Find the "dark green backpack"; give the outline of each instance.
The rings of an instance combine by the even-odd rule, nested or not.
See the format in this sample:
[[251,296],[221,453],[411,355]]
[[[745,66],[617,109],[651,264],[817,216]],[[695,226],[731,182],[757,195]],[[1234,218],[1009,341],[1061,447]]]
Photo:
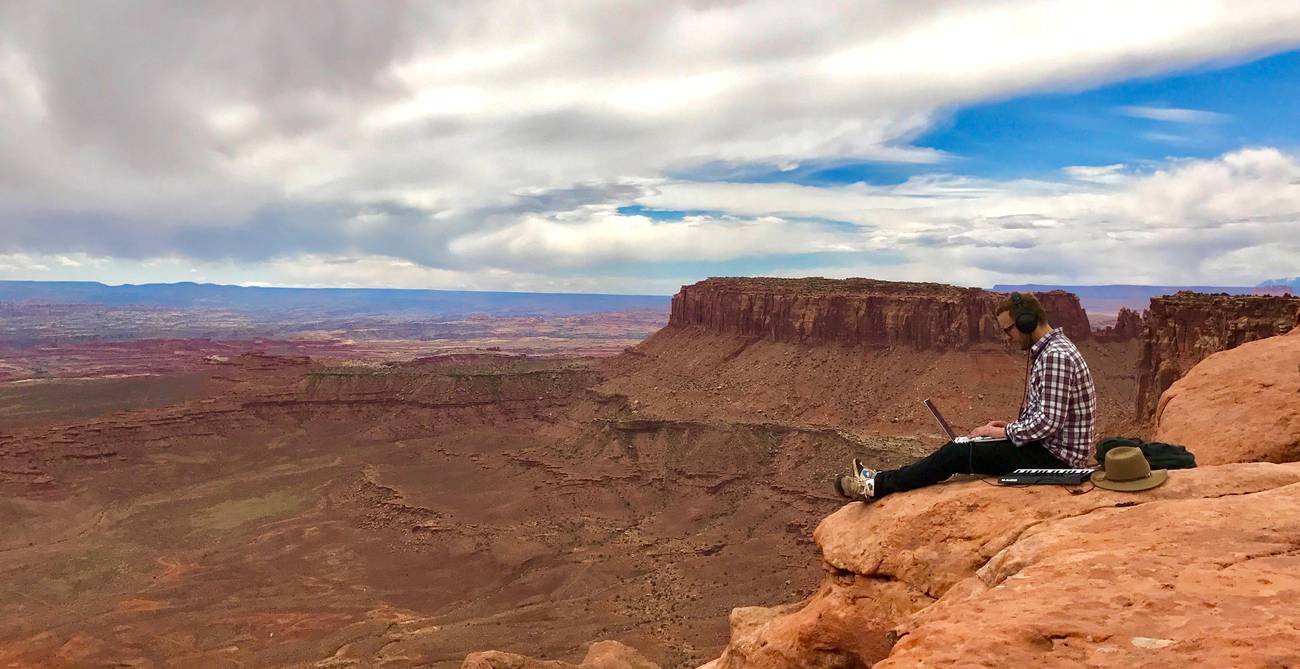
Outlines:
[[1197,467],[1194,455],[1183,446],[1158,442],[1146,442],[1137,438],[1112,437],[1101,440],[1096,449],[1096,458],[1099,465],[1104,465],[1105,454],[1114,447],[1128,446],[1140,448],[1152,469],[1181,469]]

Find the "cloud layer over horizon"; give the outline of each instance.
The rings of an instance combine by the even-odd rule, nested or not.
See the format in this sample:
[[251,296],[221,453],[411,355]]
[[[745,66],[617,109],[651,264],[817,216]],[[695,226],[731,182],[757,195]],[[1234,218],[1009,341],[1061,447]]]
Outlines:
[[[0,174],[0,278],[133,281],[198,279],[232,283],[657,293],[715,274],[862,276],[982,285],[998,282],[1246,284],[1296,273],[1300,255],[1300,157],[1295,146],[1258,145],[1247,136],[1214,156],[1180,152],[1176,138],[1229,123],[1229,114],[1151,99],[1115,106],[1114,115],[1153,125],[1145,134],[1170,143],[1162,159],[1069,165],[1025,179],[963,173],[963,156],[915,141],[963,107],[1047,91],[1065,93],[1198,67],[1225,67],[1300,47],[1300,9],[1271,2],[1192,2],[1171,13],[1163,2],[1128,2],[862,3],[832,12],[783,2],[567,3],[15,3],[0,5]],[[895,183],[856,181],[813,185],[780,178],[809,164],[907,165],[910,176]]]

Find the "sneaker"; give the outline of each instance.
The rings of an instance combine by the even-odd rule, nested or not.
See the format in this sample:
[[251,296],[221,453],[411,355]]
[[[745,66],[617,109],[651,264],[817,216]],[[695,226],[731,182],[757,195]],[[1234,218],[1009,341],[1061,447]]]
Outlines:
[[841,475],[835,478],[834,484],[835,490],[840,496],[857,501],[869,502],[874,498],[875,484],[875,472],[862,466],[855,459],[854,468],[857,474]]

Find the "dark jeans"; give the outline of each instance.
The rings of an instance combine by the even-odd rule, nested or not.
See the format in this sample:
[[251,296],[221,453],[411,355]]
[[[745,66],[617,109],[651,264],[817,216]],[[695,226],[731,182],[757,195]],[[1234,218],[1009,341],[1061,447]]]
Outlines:
[[877,472],[875,479],[875,497],[879,498],[892,493],[910,490],[938,483],[955,474],[977,474],[991,476],[1001,476],[1019,468],[1067,468],[1071,467],[1046,450],[1038,441],[1019,446],[1008,440],[961,444],[948,442],[933,453],[914,463],[895,470]]

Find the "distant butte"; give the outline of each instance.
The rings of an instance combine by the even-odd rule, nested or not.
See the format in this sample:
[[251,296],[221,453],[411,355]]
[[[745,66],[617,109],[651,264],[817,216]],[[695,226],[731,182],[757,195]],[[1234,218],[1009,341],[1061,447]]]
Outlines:
[[[868,279],[835,279],[713,278],[683,287],[673,299],[670,326],[697,326],[718,334],[761,337],[771,341],[810,344],[835,343],[878,347],[902,345],[917,349],[959,350],[978,344],[1004,344],[1005,338],[995,323],[994,312],[1007,294],[934,283],[893,282]],[[1088,319],[1076,296],[1059,290],[1038,294],[1052,324],[1063,328],[1071,338],[1080,341],[1092,337]]]

